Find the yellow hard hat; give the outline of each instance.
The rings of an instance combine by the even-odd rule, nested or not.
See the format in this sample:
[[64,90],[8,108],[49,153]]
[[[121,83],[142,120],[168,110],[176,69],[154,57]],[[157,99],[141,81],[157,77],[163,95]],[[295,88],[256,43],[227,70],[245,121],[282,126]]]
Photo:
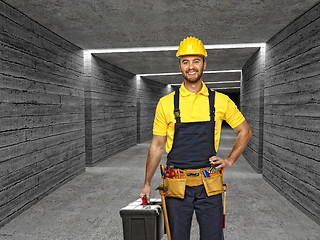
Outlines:
[[207,53],[205,49],[203,44],[202,44],[201,40],[198,39],[190,36],[191,37],[188,37],[182,41],[181,40],[180,45],[176,54],[177,58],[178,57],[186,55],[200,55],[206,57],[207,55]]

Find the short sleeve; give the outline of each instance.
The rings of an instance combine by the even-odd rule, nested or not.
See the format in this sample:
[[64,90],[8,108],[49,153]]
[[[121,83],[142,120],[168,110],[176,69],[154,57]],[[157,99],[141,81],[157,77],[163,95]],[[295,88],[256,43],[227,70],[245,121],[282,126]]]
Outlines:
[[163,106],[161,100],[158,103],[156,110],[154,122],[153,129],[153,134],[155,135],[162,136],[166,136],[167,134],[167,129],[168,125],[166,120],[164,111]]
[[224,118],[225,121],[233,128],[234,128],[240,125],[245,119],[241,112],[238,109],[235,103],[228,97],[227,103],[227,107],[226,112]]

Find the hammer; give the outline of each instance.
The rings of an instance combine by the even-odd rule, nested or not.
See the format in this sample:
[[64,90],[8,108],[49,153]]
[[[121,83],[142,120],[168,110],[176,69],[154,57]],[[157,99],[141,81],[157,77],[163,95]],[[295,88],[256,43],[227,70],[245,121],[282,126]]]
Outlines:
[[160,196],[161,194],[162,205],[164,216],[166,232],[167,232],[167,236],[168,240],[171,240],[171,236],[170,231],[168,218],[166,205],[165,198],[165,192],[167,191],[167,187],[164,187],[163,184],[160,184],[158,188],[155,190],[159,190]]

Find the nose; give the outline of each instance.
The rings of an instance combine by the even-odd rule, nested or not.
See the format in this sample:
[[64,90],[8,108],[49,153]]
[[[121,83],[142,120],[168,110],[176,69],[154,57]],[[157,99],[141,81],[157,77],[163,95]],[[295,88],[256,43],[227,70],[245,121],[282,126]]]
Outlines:
[[191,62],[190,61],[188,68],[189,69],[194,69],[194,64]]

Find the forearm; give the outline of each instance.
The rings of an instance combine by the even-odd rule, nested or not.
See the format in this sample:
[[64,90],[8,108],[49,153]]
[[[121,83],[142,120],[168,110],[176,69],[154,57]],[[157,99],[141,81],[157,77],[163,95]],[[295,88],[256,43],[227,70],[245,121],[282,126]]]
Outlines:
[[165,137],[159,136],[154,136],[151,143],[148,154],[146,165],[145,180],[144,185],[146,186],[150,186],[152,178],[161,160],[162,155],[164,150],[165,141]]
[[232,150],[226,159],[222,159],[216,156],[209,157],[209,161],[214,163],[217,167],[218,168],[228,168],[232,166],[237,160],[245,148],[249,141],[252,135],[251,130],[249,126],[245,120],[244,122],[234,129],[238,134],[238,136],[233,146]]
[[249,141],[251,137],[251,129],[250,131],[240,132],[233,146],[232,150],[226,159],[232,163],[230,164],[234,164],[240,156],[244,150]]

